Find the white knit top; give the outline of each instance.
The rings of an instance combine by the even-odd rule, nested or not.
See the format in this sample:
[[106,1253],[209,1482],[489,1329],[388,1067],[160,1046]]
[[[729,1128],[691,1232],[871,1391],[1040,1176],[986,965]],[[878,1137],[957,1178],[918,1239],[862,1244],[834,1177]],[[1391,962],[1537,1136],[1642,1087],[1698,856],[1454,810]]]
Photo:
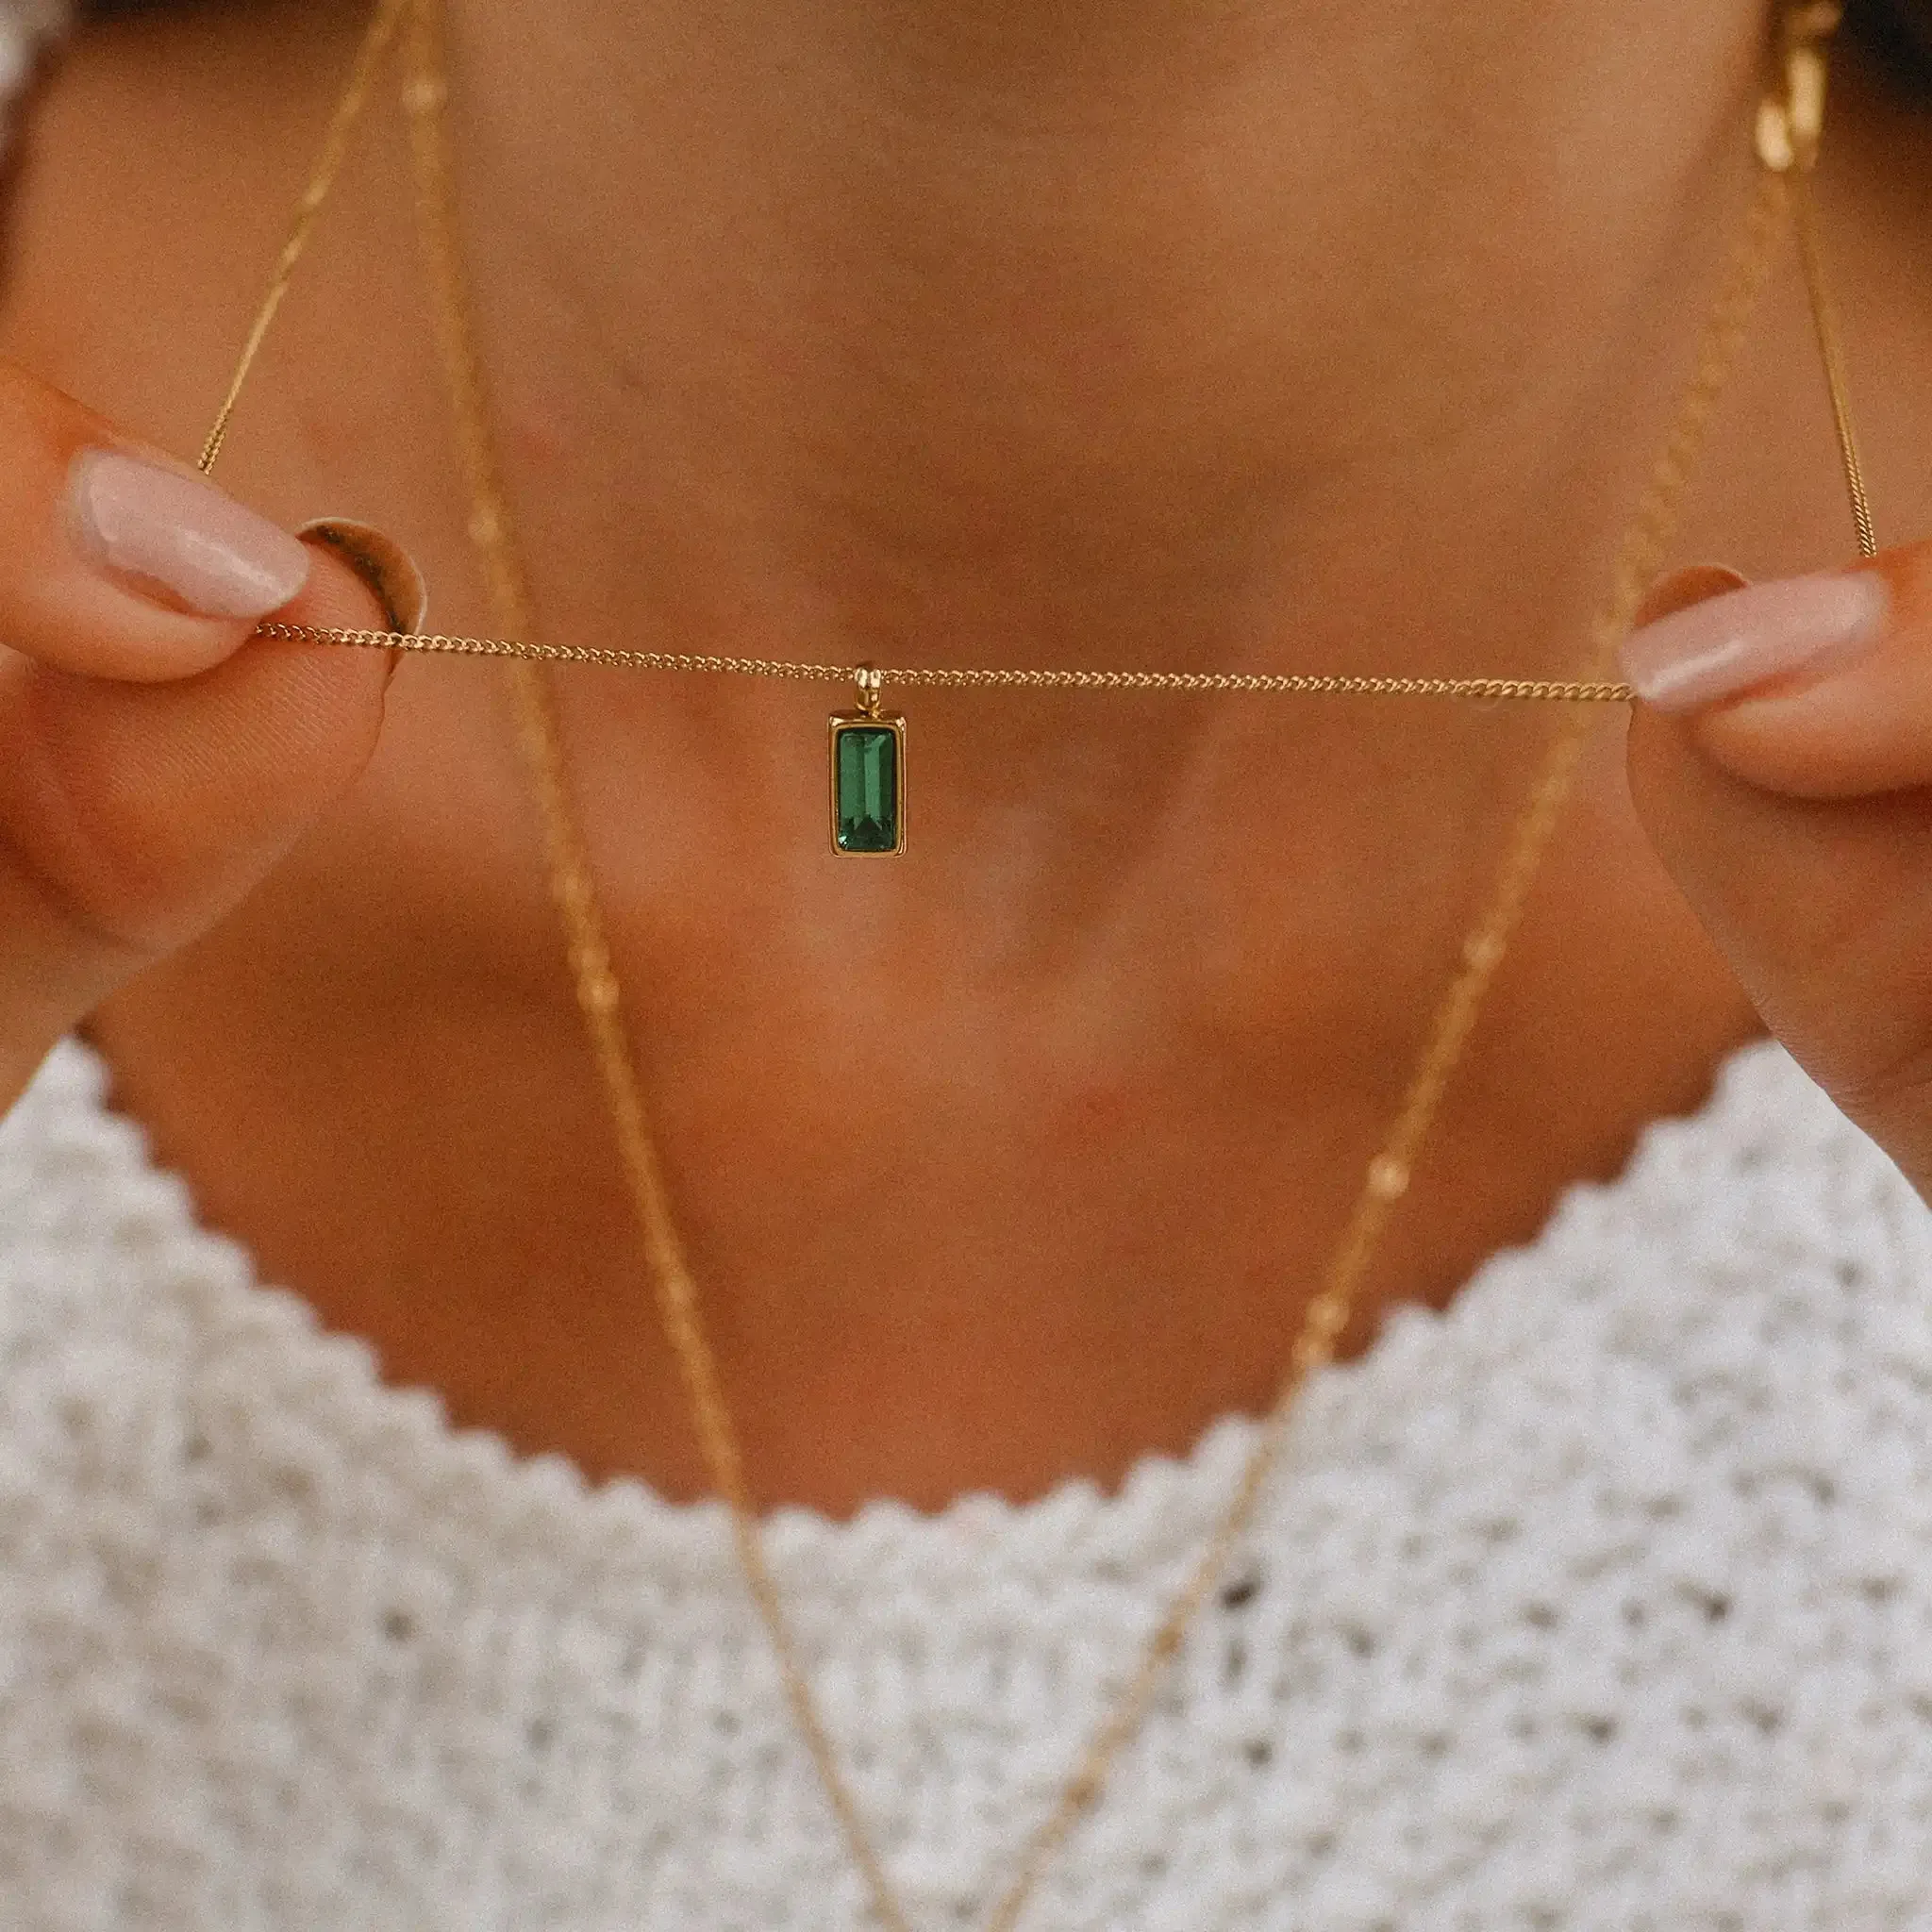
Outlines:
[[[1248,1546],[1191,1633],[1158,1707],[1045,1884],[1027,1924],[1058,1932],[1533,1932],[1533,1928],[1861,1932],[1932,1924],[1932,1213],[1774,1043],[1733,1055],[1703,1112],[1649,1128],[1617,1183],[1572,1188],[1534,1244],[1491,1257],[1443,1315],[1400,1308],[1365,1357],[1313,1379]],[[591,1491],[558,1460],[517,1461],[492,1438],[449,1430],[430,1397],[386,1389],[362,1345],[319,1332],[302,1301],[257,1283],[240,1248],[199,1228],[182,1185],[149,1165],[137,1129],[104,1109],[101,1064],[67,1042],[0,1130],[0,1925],[38,1932],[667,1927],[794,1932],[862,1925],[862,1894],[787,1716],[716,1506],[673,1507],[632,1482]],[[834,1735],[920,1928],[974,1926],[1225,1497],[1254,1425],[1227,1419],[1182,1460],[1146,1459],[1115,1497],[1075,1482],[1023,1507],[972,1497],[933,1517],[880,1502],[845,1525],[793,1508],[773,1520],[774,1562]]]

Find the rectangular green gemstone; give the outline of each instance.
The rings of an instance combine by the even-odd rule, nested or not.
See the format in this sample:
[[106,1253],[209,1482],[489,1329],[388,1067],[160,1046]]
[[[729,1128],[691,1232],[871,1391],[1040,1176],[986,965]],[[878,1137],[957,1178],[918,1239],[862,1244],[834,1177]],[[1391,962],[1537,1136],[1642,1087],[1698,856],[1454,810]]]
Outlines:
[[834,735],[835,842],[841,853],[890,853],[899,846],[898,750],[895,731],[885,725],[858,724],[839,726]]

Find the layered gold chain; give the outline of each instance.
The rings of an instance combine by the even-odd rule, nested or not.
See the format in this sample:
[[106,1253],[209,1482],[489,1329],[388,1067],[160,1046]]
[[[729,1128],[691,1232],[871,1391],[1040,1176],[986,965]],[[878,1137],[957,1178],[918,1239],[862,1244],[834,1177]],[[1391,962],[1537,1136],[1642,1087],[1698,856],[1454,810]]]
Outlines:
[[[1290,1352],[1276,1397],[1212,1532],[995,1901],[987,1932],[1013,1932],[1054,1855],[1099,1796],[1109,1768],[1140,1726],[1164,1673],[1250,1523],[1283,1447],[1293,1399],[1307,1374],[1331,1360],[1381,1235],[1403,1194],[1524,906],[1575,774],[1594,704],[1628,699],[1629,688],[1605,675],[1662,562],[1710,416],[1774,259],[1778,239],[1794,214],[1862,554],[1874,548],[1806,179],[1815,156],[1823,106],[1823,43],[1837,23],[1837,7],[1807,3],[1781,12],[1777,80],[1758,114],[1759,179],[1723,272],[1668,438],[1616,555],[1610,588],[1591,625],[1585,674],[1574,681],[908,668],[879,671],[877,680],[916,687],[1433,696],[1568,701],[1500,859],[1484,909],[1467,936],[1393,1119],[1371,1161]],[[451,173],[441,0],[380,0],[201,459],[210,469],[244,379],[341,160],[383,55],[401,25],[407,28],[408,72],[404,90],[423,242],[475,541],[503,640],[262,625],[259,635],[327,643],[508,658],[524,751],[545,826],[551,885],[563,925],[575,991],[605,1094],[662,1326],[680,1370],[709,1478],[725,1502],[748,1590],[771,1641],[785,1694],[879,1923],[891,1932],[912,1930],[825,1725],[770,1568],[697,1286],[684,1255],[649,1122],[600,904],[569,784],[547,664],[577,664],[846,682],[867,667],[690,654],[595,650],[534,642],[533,604],[497,459],[458,235]]]

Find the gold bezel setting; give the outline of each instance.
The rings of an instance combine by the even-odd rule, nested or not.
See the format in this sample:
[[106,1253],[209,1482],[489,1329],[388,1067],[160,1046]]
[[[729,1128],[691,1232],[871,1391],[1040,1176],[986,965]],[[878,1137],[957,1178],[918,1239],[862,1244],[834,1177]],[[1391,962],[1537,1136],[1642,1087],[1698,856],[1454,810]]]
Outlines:
[[[862,709],[831,714],[828,720],[829,831],[833,851],[841,858],[900,856],[906,848],[907,822],[906,798],[906,722],[903,715]],[[858,728],[891,731],[893,741],[893,844],[872,849],[842,844],[840,838],[839,740],[843,733]]]

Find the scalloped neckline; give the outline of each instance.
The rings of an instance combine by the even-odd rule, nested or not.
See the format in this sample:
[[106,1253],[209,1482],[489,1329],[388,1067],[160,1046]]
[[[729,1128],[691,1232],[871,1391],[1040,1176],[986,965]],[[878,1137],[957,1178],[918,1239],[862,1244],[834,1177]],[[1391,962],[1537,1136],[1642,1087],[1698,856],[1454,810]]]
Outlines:
[[[141,1123],[111,1106],[111,1067],[93,1045],[72,1035],[58,1043],[36,1080],[115,1135],[122,1167],[166,1184],[168,1236],[204,1267],[216,1291],[220,1327],[274,1343],[291,1382],[346,1443],[383,1448],[385,1473],[407,1480],[426,1506],[444,1507],[460,1494],[463,1507],[529,1525],[533,1510],[574,1541],[626,1532],[673,1544],[702,1567],[729,1544],[722,1498],[673,1501],[638,1474],[592,1480],[562,1452],[524,1453],[489,1426],[452,1424],[436,1390],[386,1380],[371,1342],[327,1326],[299,1291],[263,1281],[245,1244],[201,1223],[186,1179],[153,1160]],[[863,1543],[914,1528],[949,1542],[977,1543],[991,1534],[1061,1541],[1076,1524],[1127,1518],[1165,1525],[1155,1541],[1165,1547],[1192,1539],[1231,1483],[1263,1419],[1241,1411],[1214,1416],[1184,1452],[1148,1451],[1133,1460],[1115,1488],[1072,1475],[1022,1501],[991,1491],[963,1491],[928,1510],[889,1495],[874,1496],[843,1518],[797,1502],[775,1505],[759,1519],[776,1557],[804,1544]],[[1578,1201],[1613,1202],[1628,1196],[1657,1136],[1709,1136],[1732,1108],[1744,1069],[1781,1060],[1793,1079],[1819,1091],[1775,1039],[1760,1035],[1718,1059],[1703,1102],[1686,1112],[1651,1117],[1639,1125],[1624,1166],[1608,1180],[1574,1180],[1560,1189],[1534,1236],[1488,1255],[1441,1310],[1420,1303],[1394,1304],[1361,1354],[1319,1371],[1302,1389],[1298,1407],[1313,1411],[1380,1371],[1393,1348],[1466,1326],[1485,1280],[1512,1265],[1552,1252]]]

